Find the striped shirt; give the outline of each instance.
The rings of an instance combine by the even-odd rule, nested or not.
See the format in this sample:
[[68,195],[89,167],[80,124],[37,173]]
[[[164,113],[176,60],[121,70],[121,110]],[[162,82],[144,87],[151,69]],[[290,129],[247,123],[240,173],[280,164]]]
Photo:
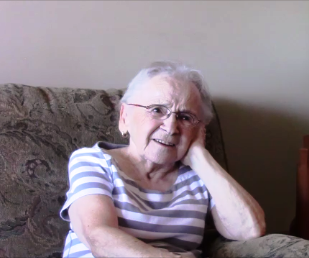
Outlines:
[[[70,187],[67,193],[67,199],[60,212],[61,218],[69,222],[68,209],[72,203],[81,197],[93,194],[102,194],[110,197],[113,201],[117,212],[119,228],[129,234],[153,246],[166,249],[172,252],[191,252],[193,257],[199,257],[200,251],[196,249],[202,242],[205,224],[205,219],[207,211],[215,205],[205,185],[196,173],[189,166],[181,166],[178,172],[178,176],[174,184],[170,190],[164,192],[144,189],[138,185],[114,164],[111,156],[103,151],[115,148],[124,147],[124,145],[119,145],[103,142],[99,142],[91,148],[82,148],[76,151],[71,155],[68,168]],[[63,257],[93,257],[90,251],[78,238],[70,224],[71,228],[68,234],[65,243]]]

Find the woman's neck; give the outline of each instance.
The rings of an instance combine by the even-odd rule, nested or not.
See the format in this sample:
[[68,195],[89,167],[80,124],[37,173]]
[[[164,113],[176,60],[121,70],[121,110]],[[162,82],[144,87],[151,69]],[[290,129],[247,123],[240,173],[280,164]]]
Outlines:
[[178,163],[158,164],[145,159],[142,157],[133,155],[128,146],[124,148],[116,149],[109,151],[113,157],[117,164],[120,169],[125,172],[129,172],[130,170],[130,175],[134,174],[135,179],[143,180],[147,180],[155,182],[163,179],[167,176],[172,172],[178,171],[179,165]]

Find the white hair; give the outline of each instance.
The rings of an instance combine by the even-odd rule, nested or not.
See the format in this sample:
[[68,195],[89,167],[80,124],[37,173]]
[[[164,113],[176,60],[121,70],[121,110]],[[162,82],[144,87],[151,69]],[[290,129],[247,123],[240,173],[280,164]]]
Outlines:
[[200,71],[192,68],[184,64],[176,62],[168,61],[159,61],[151,64],[147,67],[143,69],[133,78],[129,84],[125,93],[119,103],[129,103],[129,99],[138,92],[138,89],[143,86],[146,82],[156,76],[161,76],[181,81],[186,83],[182,83],[183,88],[189,84],[189,83],[193,83],[197,88],[199,90],[202,102],[202,112],[204,116],[204,122],[208,124],[211,120],[213,116],[212,104],[208,88],[203,76]]

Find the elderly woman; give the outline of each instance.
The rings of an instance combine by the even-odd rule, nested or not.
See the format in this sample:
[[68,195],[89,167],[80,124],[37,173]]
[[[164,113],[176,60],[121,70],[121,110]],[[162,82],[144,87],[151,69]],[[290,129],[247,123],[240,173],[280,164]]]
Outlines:
[[256,201],[218,164],[204,147],[205,127],[212,117],[211,101],[200,72],[181,64],[170,62],[156,62],[139,72],[129,85],[121,101],[119,127],[123,136],[129,136],[129,145],[118,145],[100,141],[93,148],[82,148],[72,154],[69,163],[70,188],[67,194],[67,200],[61,211],[62,218],[71,222],[71,229],[67,237],[63,257],[200,257],[200,251],[196,248],[201,244],[204,230],[206,213],[211,212],[217,229],[225,238],[236,240],[244,240],[262,236],[265,231],[264,212]]

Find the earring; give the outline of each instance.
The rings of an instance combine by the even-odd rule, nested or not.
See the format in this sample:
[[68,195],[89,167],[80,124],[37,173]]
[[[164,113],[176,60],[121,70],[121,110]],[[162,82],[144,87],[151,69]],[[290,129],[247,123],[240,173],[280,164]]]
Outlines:
[[121,134],[123,138],[127,138],[128,136],[128,132],[123,132],[122,130]]

